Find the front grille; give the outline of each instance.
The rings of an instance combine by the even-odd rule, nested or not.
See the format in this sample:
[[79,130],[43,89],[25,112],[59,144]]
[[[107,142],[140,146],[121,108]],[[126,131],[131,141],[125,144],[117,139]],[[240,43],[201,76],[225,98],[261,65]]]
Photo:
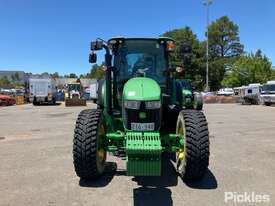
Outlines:
[[[145,108],[145,102],[141,102],[140,109],[138,110],[124,108],[123,115],[123,119],[125,128],[129,130],[131,130],[131,123],[155,123],[155,130],[159,130],[160,129],[161,121],[161,113],[160,109],[150,109],[150,110]],[[146,113],[146,118],[142,119],[139,117],[139,113],[142,112]]]

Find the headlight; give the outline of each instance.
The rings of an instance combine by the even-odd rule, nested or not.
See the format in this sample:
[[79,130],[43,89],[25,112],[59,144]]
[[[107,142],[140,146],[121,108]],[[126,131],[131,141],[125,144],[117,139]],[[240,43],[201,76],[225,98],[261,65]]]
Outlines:
[[159,109],[161,106],[161,102],[159,101],[147,101],[146,103],[145,101],[146,107],[146,109]]
[[136,110],[140,108],[140,101],[125,101],[124,104],[125,108],[130,109],[136,109]]

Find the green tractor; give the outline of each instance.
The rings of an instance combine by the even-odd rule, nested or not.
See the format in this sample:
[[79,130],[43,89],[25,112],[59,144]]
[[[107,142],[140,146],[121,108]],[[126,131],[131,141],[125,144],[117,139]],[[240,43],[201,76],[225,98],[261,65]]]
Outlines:
[[174,47],[174,40],[166,37],[154,38],[127,38],[120,37],[111,39],[107,42],[99,39],[91,44],[92,52],[89,57],[89,63],[95,63],[97,58],[95,51],[105,49],[106,78],[98,84],[98,92],[97,109],[91,109],[85,110],[80,113],[76,122],[73,145],[73,156],[75,172],[80,178],[87,179],[98,178],[104,171],[107,151],[126,160],[126,175],[131,176],[161,176],[162,153],[170,153],[176,170],[184,180],[196,180],[202,178],[208,167],[209,161],[209,135],[207,122],[204,114],[193,106],[194,98],[193,90],[188,81],[174,78],[177,71],[170,66],[169,61],[170,54]]

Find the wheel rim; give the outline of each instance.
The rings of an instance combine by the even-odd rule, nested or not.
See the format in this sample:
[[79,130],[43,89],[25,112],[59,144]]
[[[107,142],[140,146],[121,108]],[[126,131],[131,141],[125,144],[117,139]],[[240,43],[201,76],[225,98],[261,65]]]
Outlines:
[[101,123],[99,127],[98,135],[97,150],[97,162],[99,167],[102,167],[106,159],[106,152],[104,148],[104,139],[106,134],[104,125]]
[[183,122],[181,121],[178,128],[177,129],[177,133],[184,142],[184,145],[177,151],[176,156],[176,163],[178,172],[182,173],[184,170],[186,162],[185,161],[185,127]]

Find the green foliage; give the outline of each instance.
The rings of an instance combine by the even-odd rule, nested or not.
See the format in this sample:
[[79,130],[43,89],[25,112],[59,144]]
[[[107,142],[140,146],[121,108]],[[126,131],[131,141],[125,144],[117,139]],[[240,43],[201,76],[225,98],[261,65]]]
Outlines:
[[[198,41],[197,37],[189,27],[184,27],[186,28],[179,29],[175,29],[164,33],[162,36],[170,37],[174,39],[176,41],[175,48],[175,52],[171,54],[171,63],[173,67],[180,65],[184,65],[183,66],[185,70],[185,78],[193,81],[195,86],[199,89],[202,89],[204,80],[205,72],[203,63],[204,55],[204,50],[202,47],[203,45]],[[183,50],[183,45],[189,45],[191,48],[191,54],[185,54]]]
[[274,72],[272,69],[272,65],[268,58],[264,55],[262,55],[262,53],[259,49],[255,54],[251,53],[252,54],[243,55],[235,62],[227,73],[227,74],[222,82],[222,85],[229,87],[234,87],[238,86],[247,85],[251,83],[264,83],[269,80],[273,79]]
[[78,78],[76,74],[74,73],[70,73],[69,76],[69,78]]
[[20,81],[20,77],[18,72],[17,72],[13,74],[12,73],[11,78],[13,82],[17,82]]
[[[211,90],[218,90],[221,86],[221,82],[224,78],[226,65],[232,65],[243,52],[243,46],[240,42],[239,35],[239,30],[238,26],[231,21],[227,16],[223,16],[215,21],[209,25],[209,82]],[[198,89],[204,89],[206,70],[206,41],[200,42],[197,37],[189,27],[187,27],[180,29],[176,29],[167,32],[162,35],[173,38],[176,42],[175,53],[171,55],[172,65],[183,65],[185,69],[185,78],[191,80]],[[191,46],[192,50],[190,55],[185,56],[182,46],[183,44],[187,44]]]
[[104,62],[100,65],[96,64],[92,65],[92,67],[90,71],[90,72],[85,75],[81,75],[82,78],[100,79],[102,79],[104,77],[105,73],[104,66]]
[[59,78],[60,77],[58,72],[55,72],[49,76],[53,77],[51,78]]
[[7,88],[7,89],[20,87],[24,86],[24,83],[20,82],[20,76],[18,72],[17,72],[13,74],[12,74],[9,79],[7,76],[5,76],[1,78],[0,79],[0,88]]
[[271,78],[273,80],[275,80],[275,69],[273,67]]
[[216,90],[221,87],[221,83],[224,78],[226,67],[231,66],[238,58],[243,52],[244,46],[240,43],[239,32],[239,27],[226,16],[224,16],[209,24],[209,58],[210,56],[209,65],[209,82],[211,90]]
[[224,16],[211,23],[209,26],[209,42],[210,56],[214,59],[220,57],[224,58],[225,57],[229,58],[232,57],[236,57],[241,56],[239,55],[243,53],[243,49],[244,47],[240,42],[239,33],[239,29],[238,25],[234,24],[227,16]]
[[47,72],[44,72],[40,75],[46,77],[51,75]]
[[12,88],[13,85],[12,85],[10,81],[7,77],[8,76],[3,76],[5,77],[0,78],[0,88]]

